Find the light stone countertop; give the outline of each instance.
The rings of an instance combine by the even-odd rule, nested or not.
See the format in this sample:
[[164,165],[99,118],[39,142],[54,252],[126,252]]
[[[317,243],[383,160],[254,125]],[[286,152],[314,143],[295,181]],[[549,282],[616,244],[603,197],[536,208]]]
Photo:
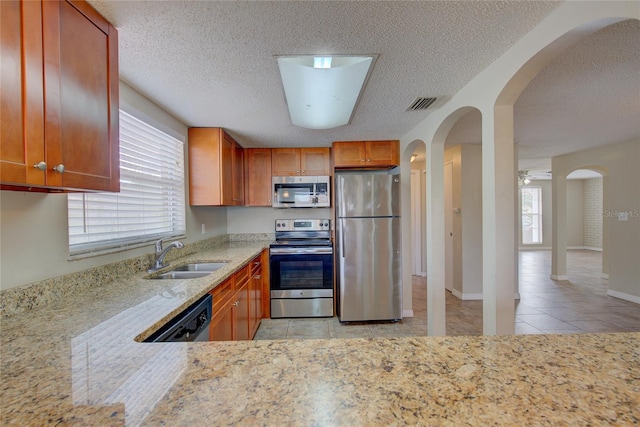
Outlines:
[[431,337],[187,343],[142,343],[135,341],[145,337],[267,247],[269,242],[229,242],[173,262],[175,266],[186,261],[230,261],[228,266],[203,279],[159,281],[145,279],[146,274],[79,292],[67,299],[1,320],[1,425],[172,425],[378,426],[383,425],[630,425],[640,423],[640,333],[482,337]]

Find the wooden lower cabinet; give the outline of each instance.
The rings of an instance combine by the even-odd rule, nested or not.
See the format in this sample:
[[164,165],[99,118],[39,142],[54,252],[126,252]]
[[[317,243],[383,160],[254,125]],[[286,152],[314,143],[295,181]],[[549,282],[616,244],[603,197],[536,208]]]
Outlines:
[[233,340],[233,307],[229,304],[222,308],[212,316],[209,332],[210,341],[229,341]]
[[248,340],[252,338],[249,334],[249,319],[250,315],[248,281],[241,285],[241,286],[238,290],[235,297],[234,307],[232,308],[233,314],[233,326],[232,331],[234,340]]
[[250,311],[249,316],[249,333],[251,338],[253,339],[263,317],[262,302],[262,265],[260,257],[257,257],[250,263],[251,267],[251,276],[249,282],[249,307]]
[[209,292],[213,298],[213,313],[209,331],[209,337],[211,341],[249,340],[253,338],[264,315],[264,291],[263,258],[268,257],[266,249],[261,255],[256,257],[249,263],[240,268],[228,279]]

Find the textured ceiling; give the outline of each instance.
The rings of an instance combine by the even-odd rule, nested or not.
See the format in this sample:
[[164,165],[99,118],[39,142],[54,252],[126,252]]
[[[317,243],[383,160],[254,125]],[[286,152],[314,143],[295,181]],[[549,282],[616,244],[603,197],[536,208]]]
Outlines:
[[[560,2],[430,1],[402,2],[304,1],[260,2],[226,1],[166,2],[88,0],[94,7],[118,28],[121,78],[189,126],[218,126],[226,128],[244,147],[328,146],[335,140],[382,139],[401,137],[426,117],[430,111],[406,112],[407,107],[417,96],[438,96],[443,101],[460,89],[558,6]],[[600,133],[610,143],[610,128],[615,126],[615,137],[634,134],[627,119],[638,118],[638,79],[629,87],[632,69],[638,70],[638,25],[619,24],[599,43],[585,42],[575,48],[577,52],[558,59],[540,74],[523,93],[516,106],[516,139],[523,147],[521,151],[525,156],[553,155],[559,141],[579,140],[586,145],[599,145]],[[373,54],[379,56],[351,124],[330,130],[308,130],[291,125],[274,56],[285,54]],[[454,139],[464,136],[460,142],[473,142],[479,120],[466,116],[455,129]],[[605,110],[606,116],[593,133],[582,126],[587,114]],[[611,93],[611,85],[625,90],[615,96],[624,98],[624,103],[602,103]],[[614,66],[600,63],[602,59],[624,64],[624,70],[615,69],[616,77],[600,76]],[[615,52],[607,47],[615,42]]]
[[[579,150],[640,137],[640,21],[628,20],[607,27],[591,35],[570,48],[550,63],[532,80],[519,97],[514,107],[514,139],[519,144],[519,170],[547,170],[551,168],[550,157]],[[447,143],[481,143],[481,117],[479,111],[472,111],[459,120],[449,134]]]

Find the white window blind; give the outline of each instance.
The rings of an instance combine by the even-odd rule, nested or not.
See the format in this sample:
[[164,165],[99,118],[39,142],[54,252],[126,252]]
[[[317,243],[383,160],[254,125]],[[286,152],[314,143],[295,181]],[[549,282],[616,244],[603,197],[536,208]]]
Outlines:
[[167,237],[174,237],[185,233],[184,155],[182,142],[120,110],[120,183],[121,189],[119,193],[94,193],[68,194],[69,251],[71,255],[86,254],[116,248],[125,248]]
[[522,240],[523,245],[534,244],[542,244],[542,191],[541,187],[521,187]]

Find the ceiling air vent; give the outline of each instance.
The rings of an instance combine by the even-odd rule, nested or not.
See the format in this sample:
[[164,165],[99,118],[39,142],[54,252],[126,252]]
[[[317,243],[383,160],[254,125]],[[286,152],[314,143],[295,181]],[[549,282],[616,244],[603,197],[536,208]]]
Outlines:
[[413,102],[408,108],[407,111],[411,111],[424,110],[426,109],[435,102],[437,98],[433,97],[417,97]]

